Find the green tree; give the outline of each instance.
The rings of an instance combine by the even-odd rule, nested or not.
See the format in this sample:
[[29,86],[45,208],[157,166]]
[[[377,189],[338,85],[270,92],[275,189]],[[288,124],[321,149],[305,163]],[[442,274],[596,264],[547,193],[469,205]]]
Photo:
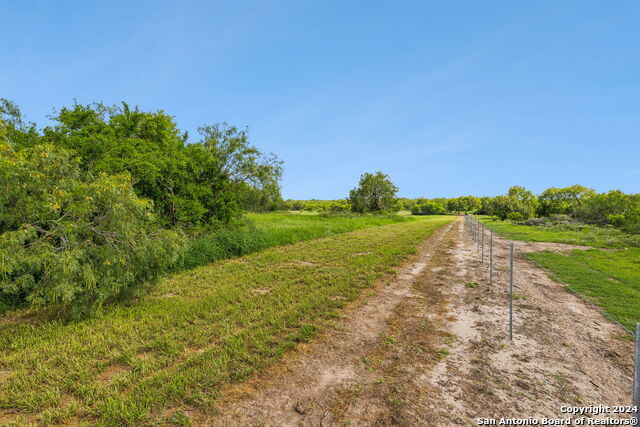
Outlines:
[[99,104],[85,106],[76,104],[71,108],[62,108],[55,118],[57,125],[45,128],[41,140],[72,151],[79,160],[82,169],[96,175],[103,173],[112,175],[127,172],[131,174],[135,192],[140,196],[154,201],[154,209],[165,227],[214,225],[228,223],[239,215],[240,211],[229,174],[220,168],[220,161],[216,154],[204,144],[187,144],[187,135],[180,132],[172,117],[162,112],[144,112],[123,103],[121,107],[109,107]]
[[558,188],[552,187],[545,190],[538,198],[539,202],[538,212],[540,216],[547,216],[561,214],[571,214],[582,206],[586,200],[595,195],[595,190],[578,185],[574,185],[566,188]]
[[182,246],[182,239],[177,233],[159,229],[154,222],[150,202],[137,197],[131,186],[131,176],[127,173],[111,176],[102,174],[95,177],[82,171],[78,159],[72,158],[69,152],[46,145],[39,145],[31,149],[16,151],[5,142],[0,142],[0,297],[18,297],[35,306],[57,304],[70,309],[76,314],[97,308],[109,299],[121,295],[158,276],[175,262]]
[[391,181],[387,175],[379,171],[375,173],[366,173],[361,176],[358,187],[351,190],[349,194],[349,200],[352,211],[361,213],[368,212],[378,212],[391,210],[394,206],[398,189]]
[[282,201],[279,182],[282,176],[282,162],[272,153],[264,154],[249,142],[247,129],[241,130],[226,123],[220,123],[199,128],[203,146],[217,159],[217,166],[229,176],[235,190],[238,194],[243,208],[256,211],[273,209]]

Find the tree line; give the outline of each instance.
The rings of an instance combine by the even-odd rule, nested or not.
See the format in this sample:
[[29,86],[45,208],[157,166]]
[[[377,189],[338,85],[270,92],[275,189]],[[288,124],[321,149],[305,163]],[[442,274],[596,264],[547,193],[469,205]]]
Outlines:
[[403,208],[411,211],[415,214],[471,213],[496,216],[503,220],[507,219],[519,221],[535,218],[562,216],[589,224],[612,225],[630,233],[640,233],[640,194],[627,194],[619,190],[614,190],[604,193],[598,193],[593,189],[578,185],[561,188],[550,187],[537,196],[522,186],[512,186],[506,194],[493,197],[484,197],[466,196],[454,198],[418,199],[400,199]]
[[522,186],[514,186],[508,189],[506,194],[493,197],[479,197],[471,195],[452,198],[421,198],[413,199],[396,197],[397,188],[384,173],[377,172],[373,174],[364,174],[361,178],[359,186],[351,191],[348,198],[336,200],[286,200],[279,205],[279,209],[299,211],[340,212],[385,212],[408,211],[415,215],[434,215],[468,213],[497,216],[502,220],[522,221],[537,218],[556,217],[590,224],[615,226],[626,232],[633,233],[640,233],[640,194],[627,194],[619,190],[614,190],[604,193],[598,193],[593,189],[578,185],[561,188],[550,187],[537,196]]

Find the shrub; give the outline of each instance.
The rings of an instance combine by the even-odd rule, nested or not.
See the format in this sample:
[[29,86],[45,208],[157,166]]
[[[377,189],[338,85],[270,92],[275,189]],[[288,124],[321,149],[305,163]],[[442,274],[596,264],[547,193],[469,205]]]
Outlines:
[[438,215],[445,214],[447,211],[445,207],[441,204],[434,201],[426,201],[425,203],[420,205],[416,205],[412,210],[412,215]]
[[508,219],[515,222],[520,222],[524,220],[525,219],[524,215],[520,212],[511,212],[507,214],[507,219]]
[[130,292],[137,286],[156,277],[170,266],[176,259],[181,247],[182,239],[177,233],[158,229],[151,213],[151,203],[136,196],[131,186],[131,177],[127,174],[108,176],[103,174],[95,178],[81,171],[68,152],[45,145],[18,152],[0,141],[0,294],[3,301],[17,297],[34,306],[57,304],[76,315],[98,308],[109,299]]

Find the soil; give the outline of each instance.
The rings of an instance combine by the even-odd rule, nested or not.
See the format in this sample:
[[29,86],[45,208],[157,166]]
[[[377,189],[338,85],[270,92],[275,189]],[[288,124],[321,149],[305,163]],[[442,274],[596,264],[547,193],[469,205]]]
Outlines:
[[[569,417],[560,407],[630,405],[631,399],[633,364],[633,345],[621,327],[606,320],[596,308],[587,304],[553,280],[521,254],[538,250],[564,251],[580,247],[550,243],[515,242],[514,281],[514,321],[513,340],[509,340],[508,315],[508,241],[494,236],[494,283],[489,284],[487,258],[482,264],[477,248],[459,220],[434,233],[419,249],[419,253],[397,272],[394,278],[381,280],[376,288],[362,295],[340,320],[313,342],[301,345],[279,362],[242,383],[224,388],[215,410],[205,414],[195,410],[187,411],[194,425],[221,426],[235,425],[296,426],[365,425],[410,425],[431,426],[478,425],[477,418]],[[596,415],[617,418],[616,414]]]

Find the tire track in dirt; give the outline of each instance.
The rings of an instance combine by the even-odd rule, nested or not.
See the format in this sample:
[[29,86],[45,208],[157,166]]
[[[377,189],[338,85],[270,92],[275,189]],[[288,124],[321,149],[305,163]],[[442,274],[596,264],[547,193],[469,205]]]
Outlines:
[[312,343],[300,345],[296,351],[284,357],[282,361],[243,383],[230,386],[223,392],[214,415],[192,414],[195,425],[251,425],[260,424],[270,426],[297,425],[331,425],[348,413],[350,417],[359,411],[358,407],[346,402],[346,407],[339,406],[350,393],[379,383],[380,376],[371,366],[372,362],[367,355],[382,342],[392,340],[388,321],[395,308],[405,300],[414,298],[413,284],[426,272],[436,249],[456,227],[456,223],[451,223],[435,231],[419,248],[418,254],[410,263],[401,268],[392,283],[380,284],[357,302],[354,309],[329,332],[324,334]]
[[[561,406],[609,405],[627,405],[631,403],[633,344],[620,338],[626,333],[621,327],[606,320],[598,311],[564,289],[525,257],[521,253],[543,250],[565,251],[582,247],[552,243],[514,242],[517,252],[514,270],[514,342],[508,340],[508,241],[494,236],[494,264],[497,270],[493,286],[488,284],[487,263],[482,264],[471,238],[460,224],[458,241],[453,255],[459,268],[457,280],[452,280],[449,297],[454,318],[447,328],[458,337],[449,357],[431,373],[431,384],[441,387],[441,392],[433,406],[441,408],[436,419],[456,414],[451,420],[457,425],[476,425],[475,418],[525,417],[568,417],[559,410]],[[479,285],[472,288],[464,285],[473,281]]]

